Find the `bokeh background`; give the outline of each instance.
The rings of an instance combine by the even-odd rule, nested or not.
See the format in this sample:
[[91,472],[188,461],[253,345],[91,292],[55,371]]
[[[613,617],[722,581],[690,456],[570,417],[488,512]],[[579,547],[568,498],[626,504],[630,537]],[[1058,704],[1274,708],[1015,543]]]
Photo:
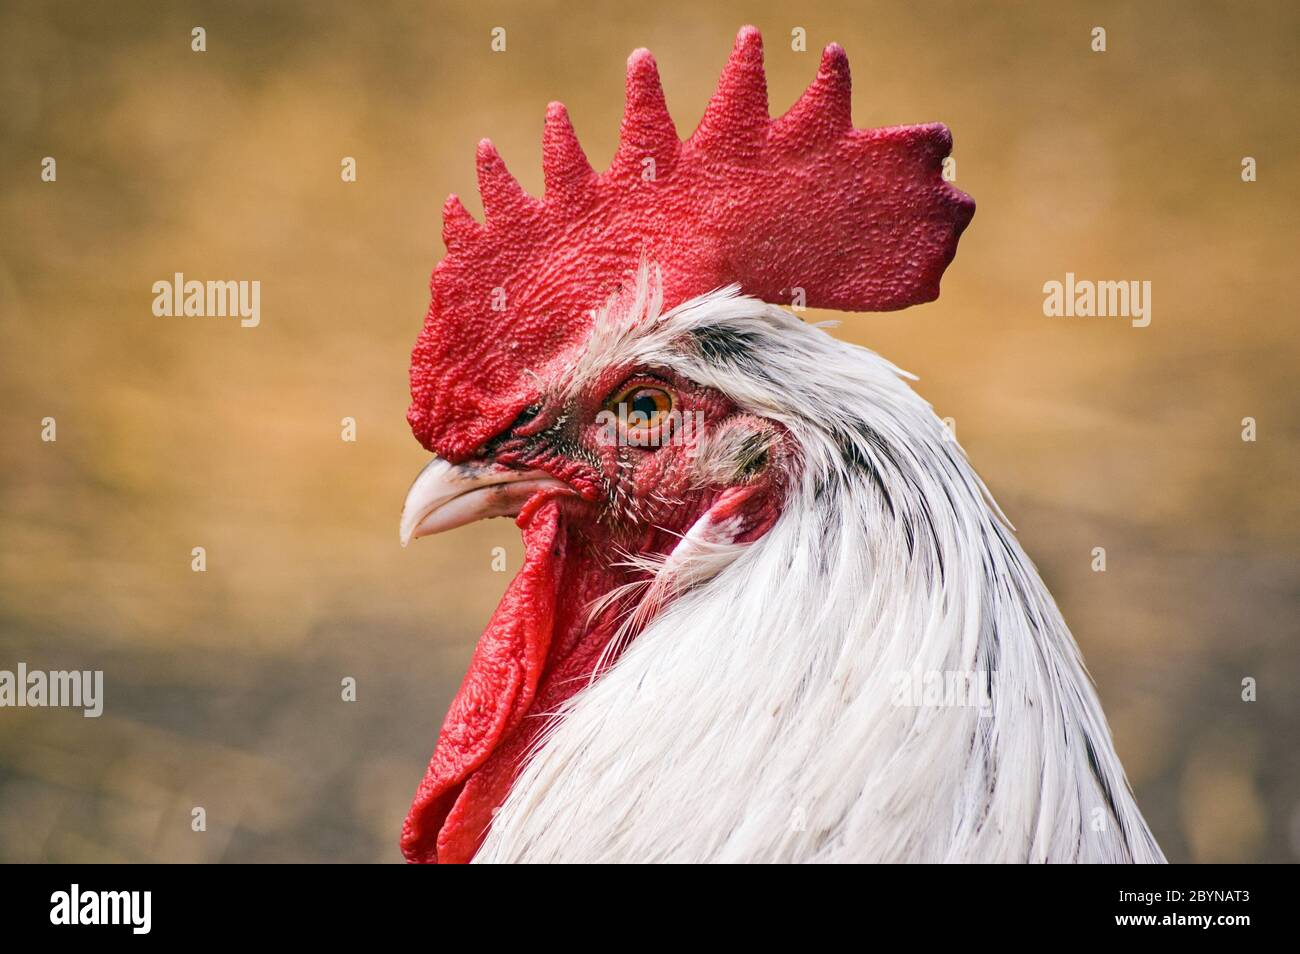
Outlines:
[[[765,32],[772,110],[784,111],[815,73],[820,46],[837,39],[853,62],[857,126],[943,120],[955,132],[958,182],[980,205],[938,302],[891,315],[847,316],[838,332],[920,375],[920,389],[957,433],[1043,571],[1089,661],[1140,804],[1171,860],[1294,860],[1300,856],[1298,400],[1295,286],[1300,8],[1280,3],[1017,4],[810,2],[476,3],[4,3],[0,26],[0,668],[105,669],[106,713],[95,721],[73,710],[0,709],[0,859],[7,861],[396,861],[399,826],[476,638],[510,576],[491,570],[496,545],[518,566],[517,530],[499,520],[399,549],[395,522],[407,486],[426,458],[405,426],[407,357],[426,308],[428,271],[440,255],[438,208],[454,190],[475,210],[474,143],[490,135],[527,189],[540,192],[539,138],[546,102],[565,100],[594,165],[603,169],[616,146],[625,56],[638,45],[654,49],[680,133],[695,127],[739,25],[752,21]],[[180,271],[190,278],[262,281],[262,326],[245,330],[228,318],[154,318],[151,285]],[[1083,278],[1152,281],[1153,323],[1043,317],[1041,285],[1070,271]],[[1241,182],[1242,156],[1258,159],[1259,181]],[[341,157],[357,158],[358,182],[341,182]],[[1108,52],[1090,50],[1090,29],[1107,28]],[[57,183],[40,181],[42,157],[57,158]],[[190,831],[192,807],[207,809],[208,832]],[[207,53],[190,51],[192,27],[207,29]],[[207,548],[208,571],[191,572],[192,547]],[[57,418],[57,443],[40,441],[43,417]],[[357,442],[340,440],[341,418],[358,420]],[[340,701],[343,677],[357,679],[357,702]],[[506,27],[507,52],[490,51],[494,26]],[[1107,548],[1107,573],[1090,570],[1095,546]],[[1245,677],[1258,680],[1258,702],[1240,701]],[[791,50],[792,28],[807,30],[808,53]],[[1258,441],[1240,439],[1245,416],[1257,418]]]

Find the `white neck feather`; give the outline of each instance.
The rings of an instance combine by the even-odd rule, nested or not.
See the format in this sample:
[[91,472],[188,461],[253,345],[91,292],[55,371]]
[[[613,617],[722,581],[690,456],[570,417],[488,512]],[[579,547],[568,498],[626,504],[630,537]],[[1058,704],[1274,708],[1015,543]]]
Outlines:
[[[502,806],[476,861],[778,862],[917,861],[1163,861],[1131,795],[1093,688],[1060,612],[954,440],[892,364],[729,288],[656,316],[653,295],[640,297],[646,320],[594,333],[592,348],[610,352],[606,357],[668,367],[729,395],[742,409],[783,423],[802,452],[802,464],[777,525],[701,583],[674,599],[609,669],[564,706]],[[900,694],[909,673],[930,685],[945,674],[992,674],[988,706],[912,704]],[[690,344],[702,329],[735,347],[721,359]]]

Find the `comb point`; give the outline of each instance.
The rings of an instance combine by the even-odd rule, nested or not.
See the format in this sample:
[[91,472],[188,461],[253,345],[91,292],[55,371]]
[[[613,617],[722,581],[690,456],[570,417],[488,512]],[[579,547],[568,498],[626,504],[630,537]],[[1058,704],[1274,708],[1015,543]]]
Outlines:
[[734,51],[744,48],[756,48],[761,56],[762,46],[761,32],[754,25],[744,25],[739,29],[733,47]]
[[450,249],[454,246],[461,246],[472,240],[477,234],[481,226],[466,209],[457,195],[452,192],[445,201],[442,212],[443,223],[442,232],[443,243]]
[[749,148],[760,138],[770,122],[761,35],[754,26],[745,26],[738,32],[732,51],[719,79],[716,89],[692,138],[694,144],[704,149],[715,150],[730,146],[741,149]]
[[620,134],[620,142],[613,165],[615,171],[625,171],[631,165],[639,172],[642,160],[649,156],[660,162],[671,161],[679,144],[675,126],[668,111],[655,59],[649,50],[642,48],[634,51],[627,61],[626,102]]
[[542,143],[542,160],[546,199],[551,200],[566,196],[571,198],[595,175],[577,137],[565,106],[557,101],[548,105]]
[[528,205],[529,198],[508,169],[490,139],[479,141],[476,158],[478,183],[486,220],[490,222],[503,214],[520,211]]
[[823,52],[818,74],[813,85],[819,92],[820,105],[827,111],[828,117],[841,129],[852,129],[851,106],[851,74],[847,54],[839,44],[832,42],[826,46]]
[[852,130],[851,76],[847,55],[839,43],[830,43],[824,48],[817,75],[798,100],[777,123],[779,138],[805,142],[824,143],[846,135]]

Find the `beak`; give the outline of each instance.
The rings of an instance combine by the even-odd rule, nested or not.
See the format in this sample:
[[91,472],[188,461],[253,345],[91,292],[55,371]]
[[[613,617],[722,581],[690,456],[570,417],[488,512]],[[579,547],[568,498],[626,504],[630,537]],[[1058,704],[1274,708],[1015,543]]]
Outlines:
[[403,548],[413,539],[445,531],[485,518],[517,515],[527,500],[539,491],[554,489],[572,492],[568,485],[541,471],[518,471],[493,462],[473,461],[455,465],[435,456],[423,469],[411,486],[404,503],[400,520],[399,536]]

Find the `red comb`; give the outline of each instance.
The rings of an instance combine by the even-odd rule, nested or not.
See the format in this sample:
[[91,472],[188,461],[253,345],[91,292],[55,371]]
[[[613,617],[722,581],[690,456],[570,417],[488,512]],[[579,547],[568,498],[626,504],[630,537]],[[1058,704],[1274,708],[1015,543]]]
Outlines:
[[942,123],[856,131],[852,126],[849,67],[844,51],[834,43],[825,49],[816,79],[783,117],[769,118],[760,34],[754,27],[744,27],[702,120],[691,138],[681,142],[665,104],[654,58],[642,49],[629,57],[620,143],[608,172],[594,174],[559,102],[548,108],[543,141],[544,200],[526,195],[487,139],[479,144],[477,169],[486,222],[479,225],[452,194],[444,207],[443,238],[449,252],[432,274],[432,304],[412,356],[409,422],[423,445],[453,459],[466,456],[510,424],[539,394],[539,379],[582,340],[596,310],[627,283],[643,259],[661,267],[665,308],[733,282],[747,295],[786,304],[799,287],[808,306],[852,310],[892,310],[937,298],[941,275],[955,253],[958,238],[975,211],[973,201],[941,179],[941,163],[951,150],[951,136]]

